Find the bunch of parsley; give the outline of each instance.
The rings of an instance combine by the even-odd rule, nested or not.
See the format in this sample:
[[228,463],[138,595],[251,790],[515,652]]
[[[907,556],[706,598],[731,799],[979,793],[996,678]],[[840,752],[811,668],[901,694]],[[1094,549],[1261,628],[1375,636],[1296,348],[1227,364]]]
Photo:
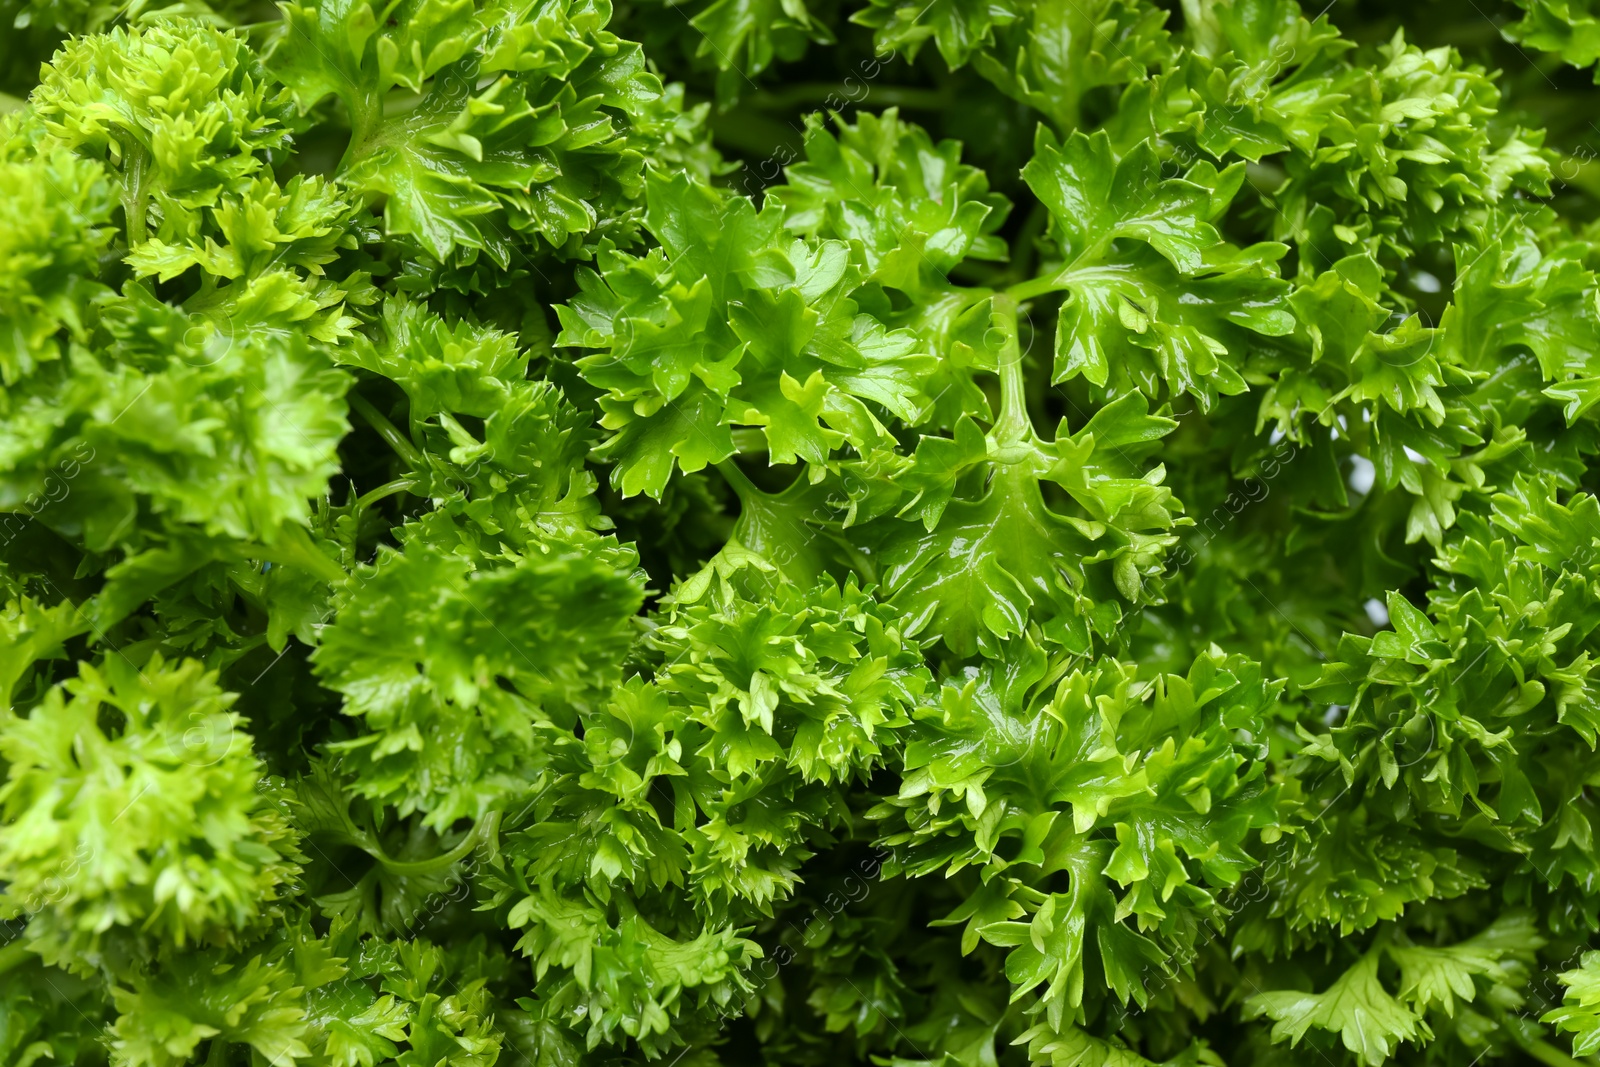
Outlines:
[[1584,0],[1476,4],[1258,0],[506,0],[0,0],[0,1062],[15,1067],[734,1067],[1076,1067],[1600,1063],[1600,295],[1600,166],[1593,161],[1600,4]]

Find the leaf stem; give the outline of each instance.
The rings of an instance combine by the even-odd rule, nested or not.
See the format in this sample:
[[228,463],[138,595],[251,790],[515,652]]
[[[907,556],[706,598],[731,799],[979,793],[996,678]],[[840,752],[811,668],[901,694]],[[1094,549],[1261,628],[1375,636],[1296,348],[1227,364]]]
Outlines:
[[351,135],[337,168],[337,173],[343,173],[359,156],[384,118],[384,98],[378,94],[363,94],[343,97],[350,122]]
[[362,511],[379,501],[396,494],[416,488],[421,483],[415,478],[403,477],[384,484],[373,489],[359,497],[355,503],[355,511]]
[[1026,408],[1026,389],[1023,375],[1018,323],[1018,301],[1008,292],[995,295],[993,302],[997,324],[1003,335],[997,362],[1001,388],[1001,409],[992,430],[995,441],[1002,447],[1023,442],[1034,433]]
[[1595,1061],[1591,1058],[1580,1059],[1566,1053],[1549,1042],[1539,1039],[1533,1039],[1524,1046],[1531,1056],[1550,1067],[1593,1067]]
[[127,162],[125,173],[125,190],[123,204],[127,229],[127,246],[130,251],[136,246],[145,242],[147,238],[145,180],[148,164],[148,156],[143,146],[135,142],[124,147]]
[[1025,276],[1031,273],[1038,240],[1048,222],[1048,211],[1042,201],[1035,203],[1019,230],[1013,246],[1019,250],[1010,267],[1019,275]]
[[353,393],[348,396],[350,405],[374,430],[378,432],[403,461],[419,472],[427,467],[426,459],[416,447],[394,424],[362,396]]
[[312,541],[304,528],[293,524],[285,524],[284,547],[288,549],[288,562],[301,566],[336,585],[341,583],[348,577],[343,568],[323,553]]
[[715,467],[742,501],[748,502],[753,495],[761,492],[739,468],[732,458],[715,463]]
[[285,522],[277,544],[245,543],[238,548],[239,553],[244,559],[262,560],[284,565],[302,568],[336,586],[344,582],[348,576],[342,567],[316,547],[303,527]]
[[1059,275],[1054,272],[1011,285],[1005,290],[1006,296],[1017,302],[1024,302],[1057,290],[1063,287],[1058,280]]
[[429,874],[451,866],[468,856],[481,844],[490,842],[490,855],[497,853],[497,841],[501,812],[492,810],[479,820],[458,845],[446,852],[426,860],[410,862],[391,859],[380,850],[372,846],[366,849],[392,873],[404,876],[416,876]]

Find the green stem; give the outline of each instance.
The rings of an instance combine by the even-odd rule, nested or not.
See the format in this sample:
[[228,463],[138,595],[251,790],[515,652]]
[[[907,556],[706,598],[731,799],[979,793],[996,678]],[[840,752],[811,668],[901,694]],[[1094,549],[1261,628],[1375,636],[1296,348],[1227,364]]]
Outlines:
[[921,110],[942,111],[952,106],[952,100],[948,92],[942,89],[926,89],[897,86],[874,87],[868,89],[867,97],[862,103],[875,107],[902,107]]
[[1584,160],[1569,156],[1560,161],[1553,169],[1554,175],[1558,181],[1577,188],[1593,195],[1600,195],[1600,168],[1593,160]]
[[361,154],[384,118],[384,100],[380,94],[364,94],[359,96],[343,97],[350,122],[351,136],[337,168],[337,173],[343,173]]
[[364,398],[357,394],[351,393],[348,398],[350,405],[372,428],[378,432],[403,461],[416,470],[425,470],[427,466],[426,458],[407,437],[386,417]]
[[304,528],[285,522],[278,543],[273,545],[247,543],[239,546],[238,552],[245,559],[262,560],[303,569],[334,585],[342,584],[348,576],[343,569],[313,544]]
[[[1069,288],[1074,280],[1074,272],[1095,270],[1099,266],[1103,266],[1102,257],[1114,239],[1114,233],[1107,232],[1044,275],[1014,284],[1007,289],[1007,293],[1021,303],[1045,294]],[[1064,253],[1071,253],[1071,248],[1063,248]]]
[[1525,1045],[1526,1050],[1535,1058],[1551,1067],[1595,1067],[1593,1058],[1580,1059],[1572,1056],[1546,1041],[1535,1039]]
[[355,506],[357,512],[363,511],[375,503],[390,496],[416,488],[420,483],[415,479],[407,477],[394,480],[371,490],[357,499]]
[[1063,287],[1058,281],[1059,274],[1053,273],[1014,284],[1006,289],[1006,295],[1018,302],[1024,302],[1057,290]]
[[1014,246],[1018,251],[1011,268],[1019,275],[1025,277],[1031,272],[1036,249],[1037,240],[1048,222],[1048,211],[1042,202],[1036,202],[1019,230]]
[[343,582],[347,576],[343,568],[321,551],[312,541],[304,528],[293,524],[285,524],[282,544],[288,552],[288,562],[301,567],[336,585]]
[[416,876],[429,874],[451,866],[468,856],[482,843],[491,842],[491,856],[497,849],[497,838],[501,812],[493,811],[484,816],[457,846],[447,852],[426,860],[412,862],[393,860],[374,847],[366,849],[392,873],[403,876]]
[[0,974],[6,973],[25,963],[33,955],[23,940],[19,938],[0,948]]
[[125,171],[125,192],[123,202],[128,234],[127,246],[130,250],[147,240],[145,180],[148,164],[148,158],[143,146],[136,143],[125,147],[126,166]]
[[[765,182],[776,181],[780,175],[779,167],[796,159],[795,149],[801,142],[801,134],[793,126],[742,106],[723,114],[713,114],[710,123],[711,131],[716,141],[755,160],[763,161],[747,169],[752,178]],[[787,150],[782,159],[778,157],[779,150]]]
[[1023,375],[1018,323],[1018,302],[1009,292],[996,296],[992,302],[1003,337],[997,368],[1001,386],[1001,410],[992,430],[995,441],[1002,447],[1023,442],[1033,434],[1033,428],[1026,409],[1026,389]]
[[498,811],[493,811],[486,817],[487,823],[479,837],[479,842],[485,849],[486,858],[491,862],[498,858],[499,848],[499,833],[502,813]]
[[740,469],[732,459],[728,459],[716,463],[715,467],[742,500],[748,502],[754,494],[762,493]]
[[221,1036],[211,1038],[205,1067],[225,1067],[229,1060],[228,1049],[228,1042]]

